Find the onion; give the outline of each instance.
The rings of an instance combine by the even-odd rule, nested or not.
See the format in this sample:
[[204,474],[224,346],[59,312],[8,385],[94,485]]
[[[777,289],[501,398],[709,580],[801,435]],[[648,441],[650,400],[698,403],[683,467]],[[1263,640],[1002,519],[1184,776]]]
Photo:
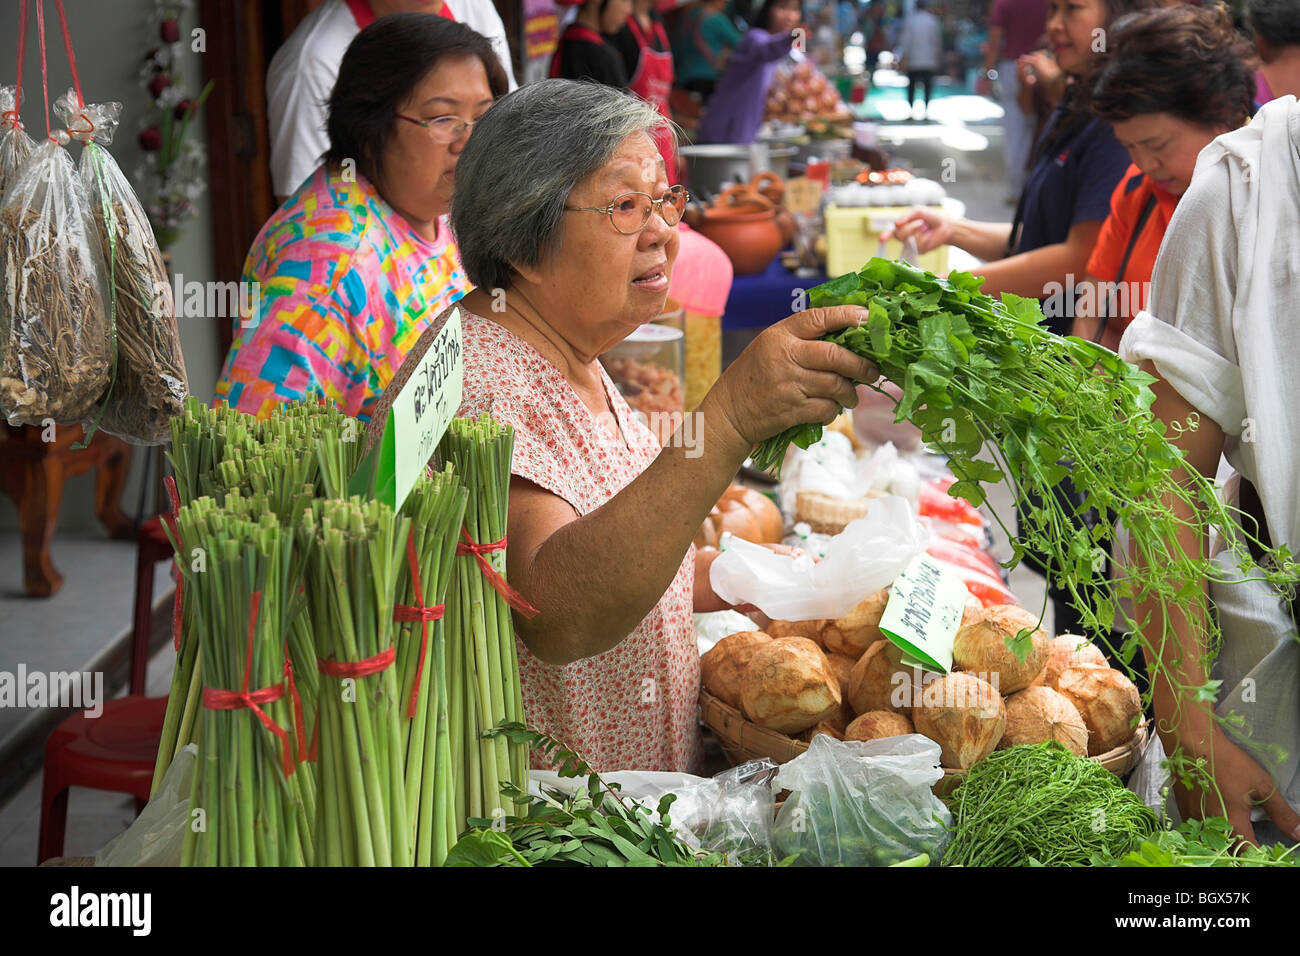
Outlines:
[[965,770],[994,750],[1003,735],[1006,723],[1006,709],[1003,701],[991,684],[968,673],[955,672],[926,683],[912,712],[915,730],[940,744],[944,767]]
[[1063,695],[1048,687],[1032,686],[1006,698],[1006,728],[998,749],[1024,744],[1037,744],[1052,740],[1060,743],[1076,756],[1086,756],[1088,751],[1088,729],[1075,706]]
[[[1044,668],[1047,659],[1048,641],[1046,633],[1037,627],[1037,617],[1017,605],[996,605],[986,609],[970,623],[959,630],[954,641],[953,656],[955,669],[976,673],[993,684],[1000,694],[1010,694],[1027,687]],[[1014,637],[1023,628],[1033,629],[1031,650],[1022,664],[1006,645],[1006,640]]]
[[1140,695],[1135,685],[1123,674],[1109,667],[1075,666],[1064,669],[1058,680],[1058,689],[1078,710],[1089,732],[1088,753],[1092,756],[1103,754],[1120,746],[1132,738],[1135,733],[1134,721],[1141,713]]

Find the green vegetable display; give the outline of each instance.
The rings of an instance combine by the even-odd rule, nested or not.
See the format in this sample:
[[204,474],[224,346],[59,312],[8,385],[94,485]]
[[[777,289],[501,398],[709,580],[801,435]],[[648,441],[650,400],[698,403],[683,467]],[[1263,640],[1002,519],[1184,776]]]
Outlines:
[[952,796],[956,830],[941,862],[946,866],[1063,866],[1092,864],[1096,853],[1120,858],[1158,830],[1159,817],[1107,770],[1088,758],[1075,756],[1055,741],[1037,745],[1023,745],[996,751],[970,768]]
[[1228,820],[1222,816],[1202,820],[1188,820],[1178,827],[1163,829],[1118,859],[1113,856],[1099,853],[1094,856],[1092,864],[1102,866],[1113,865],[1123,867],[1248,867],[1271,866],[1300,867],[1300,845],[1263,847],[1250,844],[1234,832]]
[[[508,783],[501,785],[502,794],[508,802],[526,808],[526,814],[471,820],[471,829],[459,840],[447,858],[446,866],[725,866],[728,859],[721,853],[698,853],[679,839],[672,828],[669,810],[676,797],[670,793],[661,799],[655,810],[621,796],[619,784],[608,784],[574,753],[554,738],[512,722],[486,732],[489,738],[503,737],[521,746],[535,748],[554,761],[561,777],[587,777],[587,786],[571,796],[554,790],[547,793],[550,801],[533,797]],[[749,860],[732,860],[743,865]]]
[[[948,493],[977,505],[986,502],[982,484],[1005,480],[1020,504],[1022,520],[1017,536],[995,512],[1013,547],[1012,567],[1030,550],[1047,557],[1051,579],[1070,595],[1093,639],[1108,641],[1117,611],[1128,633],[1115,655],[1128,666],[1145,640],[1162,660],[1173,634],[1131,617],[1129,600],[1156,600],[1164,611],[1177,609],[1206,622],[1204,657],[1212,661],[1222,638],[1201,582],[1225,580],[1225,571],[1208,557],[1188,558],[1178,545],[1178,534],[1189,524],[1163,502],[1167,497],[1195,506],[1195,532],[1234,527],[1238,512],[1220,501],[1213,484],[1185,463],[1152,411],[1154,379],[1095,343],[1050,333],[1036,301],[1005,293],[999,301],[979,292],[982,279],[956,271],[945,281],[909,265],[876,258],[856,274],[842,276],[810,291],[810,306],[862,305],[870,311],[865,324],[832,333],[825,338],[871,360],[885,377],[903,387],[895,420],[915,423],[932,449],[947,456],[957,480]],[[1269,559],[1256,564],[1245,551],[1245,532],[1237,556],[1247,577],[1265,580],[1288,592],[1299,577],[1288,549],[1264,550]],[[757,467],[776,471],[790,442],[806,448],[821,435],[820,425],[795,427],[759,445],[753,457]],[[1105,516],[1114,516],[1123,524],[1139,557],[1117,581],[1105,578],[1105,543],[1114,533]],[[1078,513],[1094,507],[1103,520],[1090,531],[1052,491],[1068,476],[1085,499]],[[1181,701],[1214,701],[1218,682],[1190,688],[1156,661]],[[1177,754],[1170,755],[1177,775],[1205,777],[1204,771]],[[1008,643],[1020,657],[1029,649],[1027,631]],[[1196,429],[1192,420],[1173,429]],[[993,460],[979,457],[987,447]]]

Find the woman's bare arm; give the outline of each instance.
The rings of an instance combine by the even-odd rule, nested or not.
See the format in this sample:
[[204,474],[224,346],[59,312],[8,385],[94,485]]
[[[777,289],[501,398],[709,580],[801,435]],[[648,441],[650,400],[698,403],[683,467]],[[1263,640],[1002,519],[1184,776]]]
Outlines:
[[1075,223],[1070,229],[1065,242],[1045,246],[985,264],[974,271],[986,278],[982,289],[986,294],[995,295],[1006,292],[1028,297],[1040,297],[1050,294],[1053,283],[1062,284],[1067,276],[1077,277],[1076,282],[1086,276],[1087,262],[1096,244],[1102,222],[1090,220]]

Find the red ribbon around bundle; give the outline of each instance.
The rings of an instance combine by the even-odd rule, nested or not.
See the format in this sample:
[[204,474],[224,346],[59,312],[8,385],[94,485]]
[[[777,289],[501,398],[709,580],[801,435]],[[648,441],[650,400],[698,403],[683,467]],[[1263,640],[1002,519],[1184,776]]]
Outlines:
[[291,775],[295,768],[292,749],[287,732],[276,724],[259,705],[272,703],[283,698],[286,686],[282,683],[250,692],[248,688],[252,664],[253,644],[256,622],[260,605],[261,591],[253,593],[251,602],[245,665],[240,691],[204,687],[202,695],[203,706],[213,710],[226,710],[249,709],[267,729],[280,739],[283,751],[283,772],[286,777]]
[[[183,575],[180,571],[180,555],[176,559],[176,585],[172,613],[172,628],[174,649],[179,653],[183,620],[182,605]],[[162,516],[171,530],[174,539],[183,554],[178,526],[178,518],[180,503],[174,477],[169,475],[164,478],[164,485],[171,507],[171,514]]]
[[511,587],[484,556],[488,553],[504,550],[507,544],[507,538],[503,537],[499,541],[481,544],[473,542],[466,529],[462,525],[462,537],[464,541],[457,545],[456,554],[460,556],[473,555],[483,573],[491,585],[510,606],[528,618],[533,617],[539,613],[520,593]]
[[[421,605],[394,605],[394,620],[400,622],[410,622],[417,621],[421,623],[421,641],[416,673],[407,712],[407,718],[413,718],[416,713],[418,696],[425,662],[428,638],[428,624],[443,617],[446,605],[425,606]],[[423,592],[414,540],[414,528],[408,530],[407,551],[408,561],[417,600],[423,601]]]
[[304,713],[301,700],[296,688],[289,649],[286,641],[284,648],[285,661],[284,672],[288,684],[293,706],[296,736],[298,745],[297,758],[298,762],[308,762],[308,756],[307,745],[305,737],[305,726]]
[[[391,646],[384,651],[370,658],[355,662],[345,662],[333,661],[317,658],[318,670],[323,674],[340,679],[352,678],[359,679],[381,672],[393,664],[396,656],[395,646]],[[320,723],[318,719],[314,728],[307,759],[312,762],[316,761],[318,752],[318,734]]]
[[22,82],[29,8],[29,0],[21,0],[19,11],[19,32],[17,52],[17,78],[15,88],[15,99],[13,109],[4,113],[0,119],[0,123],[6,124],[11,123],[16,127],[21,127],[20,114]]
[[[43,96],[46,116],[47,136],[50,140],[57,143],[50,126],[48,94],[48,75],[46,51],[43,0],[38,0],[36,7],[41,65]],[[74,87],[77,97],[79,108],[84,108],[85,104],[78,73],[70,35],[62,0],[54,0],[58,15]],[[20,20],[23,15],[20,9]]]

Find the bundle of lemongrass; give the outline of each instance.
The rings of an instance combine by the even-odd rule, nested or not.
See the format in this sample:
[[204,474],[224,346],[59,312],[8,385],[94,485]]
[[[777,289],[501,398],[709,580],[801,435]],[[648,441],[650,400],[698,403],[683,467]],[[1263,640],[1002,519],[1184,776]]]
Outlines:
[[504,545],[514,429],[485,415],[478,419],[453,419],[439,446],[439,459],[452,465],[470,492],[463,527],[462,545],[496,547],[474,553],[460,547],[446,601],[446,626],[450,732],[453,764],[457,769],[455,815],[457,828],[463,831],[469,818],[492,818],[516,812],[500,792],[505,782],[527,791],[528,757],[526,744],[510,742],[504,735],[484,739],[483,733],[507,722],[524,723],[523,708],[510,604],[489,577],[485,564],[504,582],[505,560]]
[[285,638],[297,597],[297,583],[291,572],[293,535],[269,512],[264,498],[243,499],[232,493],[221,506],[206,496],[180,509],[177,522],[180,536],[195,557],[182,565],[187,599],[192,605],[196,641],[202,651],[200,705],[193,721],[200,747],[191,796],[191,825],[187,827],[182,862],[187,865],[309,865],[312,861],[312,821],[315,797],[310,773],[298,770],[298,759],[305,754],[305,740],[285,660]]
[[467,493],[453,469],[449,467],[417,482],[403,505],[402,514],[410,519],[409,541],[399,576],[397,662],[405,729],[405,769],[407,821],[417,866],[440,866],[460,833],[454,814],[457,774],[452,761],[444,623],[439,617],[451,577],[457,542],[464,515]]
[[411,865],[411,838],[406,802],[404,717],[395,660],[394,598],[406,549],[409,519],[395,514],[386,504],[354,497],[348,500],[317,500],[302,517],[296,534],[306,554],[306,597],[321,673],[318,697],[317,815],[315,829],[315,858],[318,865]]

